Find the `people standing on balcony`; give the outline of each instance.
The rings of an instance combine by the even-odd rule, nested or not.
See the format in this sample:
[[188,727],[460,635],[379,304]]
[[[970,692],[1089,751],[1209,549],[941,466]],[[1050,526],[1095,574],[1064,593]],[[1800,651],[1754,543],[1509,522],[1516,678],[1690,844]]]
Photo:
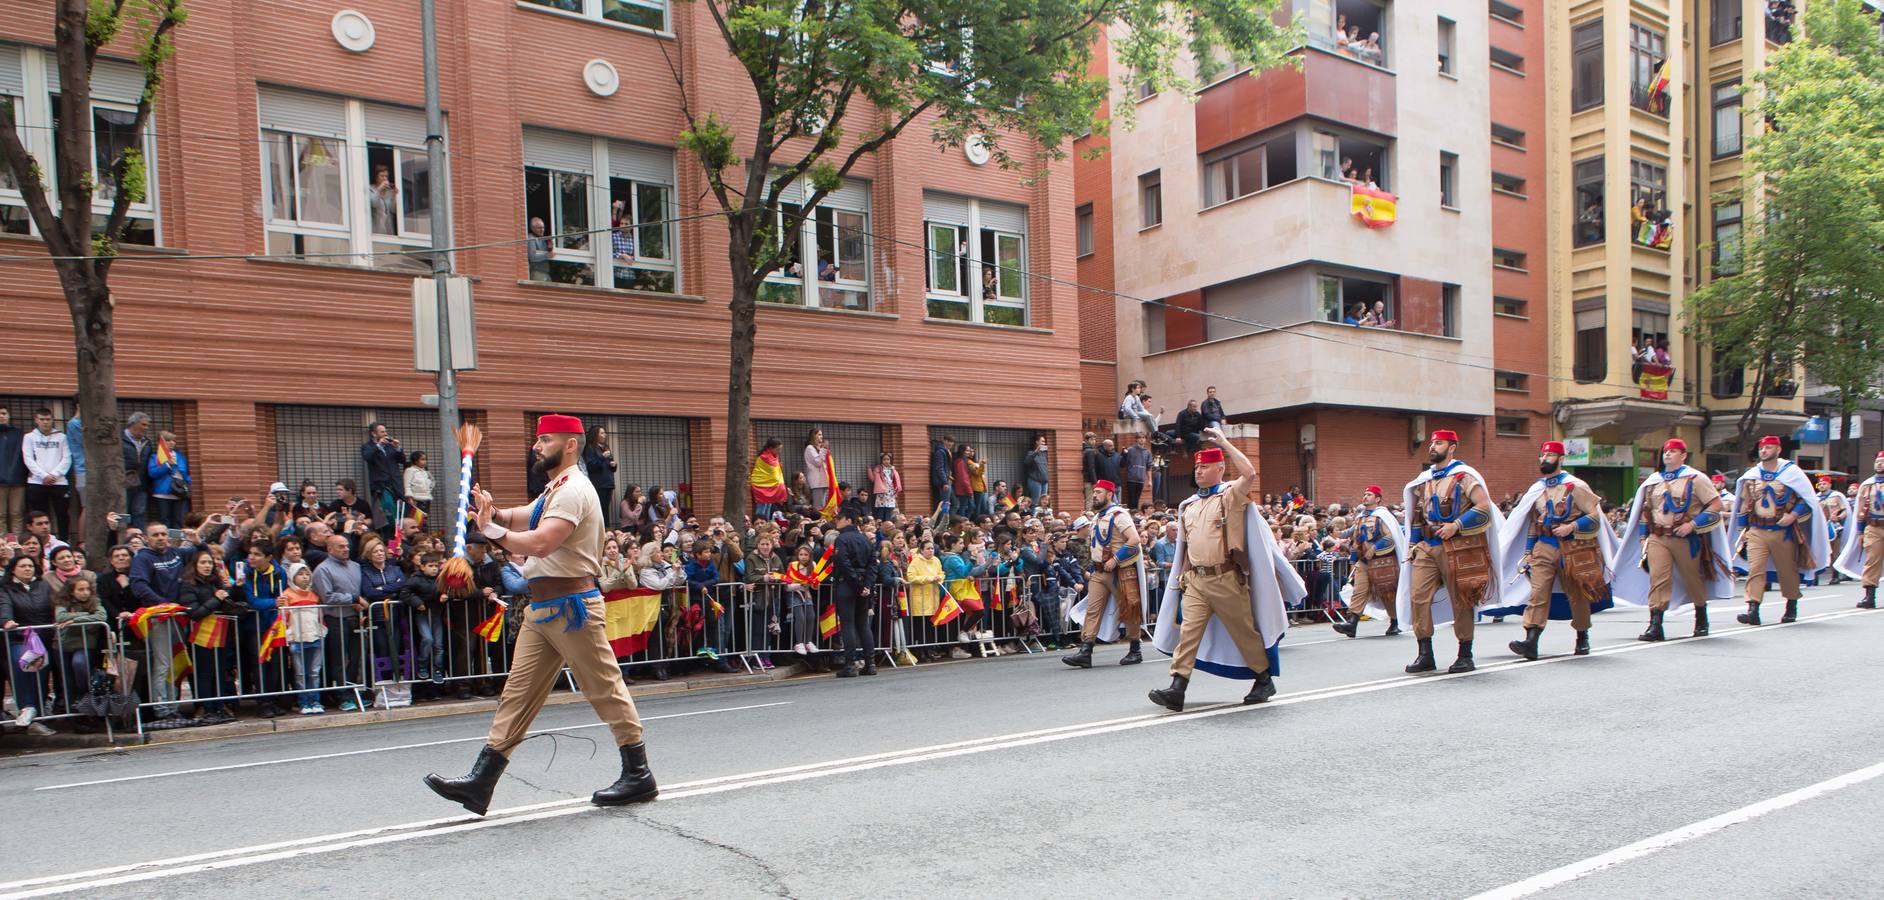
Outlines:
[[529,237],[526,242],[526,249],[529,278],[535,281],[548,281],[552,252],[550,240],[547,236],[547,225],[541,217],[532,217],[528,224]]
[[1371,32],[1363,42],[1359,54],[1362,60],[1377,66],[1384,66],[1385,61],[1384,54],[1380,41],[1380,32]]
[[1391,328],[1395,327],[1395,321],[1388,312],[1387,306],[1384,300],[1375,301],[1370,314],[1373,319],[1373,326],[1383,328]]
[[69,485],[68,473],[72,466],[72,458],[64,431],[55,430],[51,409],[42,407],[34,412],[34,429],[23,436],[22,453],[28,476],[23,495],[26,509],[46,511],[54,521],[54,534],[68,535]]
[[1099,443],[1095,433],[1088,431],[1083,434],[1081,447],[1082,463],[1082,480],[1085,485],[1090,486],[1097,478],[1095,468],[1099,450]]
[[[396,498],[403,495],[401,473],[408,460],[399,440],[390,436],[385,425],[375,422],[368,427],[368,439],[360,447],[360,456],[366,467],[368,495],[377,507],[381,520],[389,526],[396,525],[397,514],[395,506]],[[369,520],[373,514],[369,509]]]
[[880,454],[878,464],[870,469],[870,505],[875,518],[880,521],[890,521],[894,519],[898,504],[897,499],[903,489],[901,476],[894,463],[893,454],[887,452]]
[[979,457],[978,450],[972,445],[964,445],[962,452],[968,476],[972,507],[971,518],[992,515],[992,505],[986,475],[986,462]]
[[1108,438],[1101,442],[1093,462],[1093,484],[1103,480],[1117,485],[1121,480],[1122,457],[1116,452],[1114,440]]
[[618,466],[606,429],[598,424],[590,428],[582,458],[582,470],[595,489],[604,511],[612,510],[616,474]]
[[938,522],[944,521],[952,510],[953,459],[955,443],[954,438],[945,436],[933,442],[928,470],[932,496],[937,504],[934,517]]
[[149,456],[147,470],[150,480],[150,496],[155,506],[154,518],[173,528],[181,528],[183,516],[188,511],[191,482],[188,461],[178,444],[175,433],[163,430],[158,436]]
[[970,519],[976,517],[978,508],[974,498],[972,483],[972,474],[967,464],[971,448],[964,443],[955,449],[951,463],[951,482],[953,502],[955,515]]
[[[403,475],[403,495],[408,506],[428,516],[431,512],[431,502],[435,485],[434,477],[429,471],[429,457],[422,451],[415,451],[410,455],[409,463]],[[412,510],[407,510],[407,517],[413,517]]]
[[1134,511],[1139,509],[1144,487],[1149,478],[1152,460],[1152,456],[1147,443],[1142,441],[1133,443],[1125,449],[1123,456],[1124,482],[1123,500],[1126,509]]
[[[147,414],[140,411],[129,414],[121,438],[123,467],[125,471],[126,515],[129,527],[140,528],[146,524],[150,497],[150,481],[147,469],[152,449],[150,437],[151,420]],[[6,478],[0,473],[0,500],[6,499]],[[6,413],[0,410],[0,432],[4,431]],[[0,433],[0,456],[4,456],[4,434]],[[0,502],[0,516],[4,518],[6,503]],[[0,472],[4,473],[5,460],[0,460]],[[21,510],[15,507],[15,517]]]

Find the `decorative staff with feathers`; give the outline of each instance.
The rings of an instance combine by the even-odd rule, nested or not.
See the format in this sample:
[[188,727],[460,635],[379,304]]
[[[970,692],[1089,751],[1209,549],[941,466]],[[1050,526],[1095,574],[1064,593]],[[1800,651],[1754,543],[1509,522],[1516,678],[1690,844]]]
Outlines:
[[461,600],[471,598],[478,593],[472,568],[466,555],[466,541],[469,518],[469,502],[473,487],[473,459],[481,440],[481,432],[476,426],[468,423],[460,426],[456,432],[461,455],[452,557],[442,566],[438,580],[441,589],[447,596]]

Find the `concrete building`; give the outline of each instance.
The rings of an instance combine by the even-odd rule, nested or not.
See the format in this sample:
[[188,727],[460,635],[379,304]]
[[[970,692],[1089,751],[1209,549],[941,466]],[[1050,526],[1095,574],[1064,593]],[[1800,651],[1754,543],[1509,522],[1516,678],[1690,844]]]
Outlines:
[[[1292,54],[1297,66],[1253,74],[1218,53],[1184,61],[1199,85],[1195,97],[1145,91],[1112,102],[1135,103],[1136,127],[1111,134],[1111,151],[1101,164],[1110,175],[1109,196],[1079,169],[1076,204],[1111,205],[1111,252],[1117,299],[1119,381],[1145,379],[1166,423],[1214,385],[1231,421],[1261,425],[1263,489],[1272,493],[1296,485],[1318,503],[1352,502],[1368,482],[1401,484],[1425,463],[1424,437],[1436,427],[1460,431],[1464,457],[1482,467],[1500,495],[1533,479],[1536,442],[1548,435],[1547,398],[1540,384],[1495,391],[1495,376],[1509,368],[1534,372],[1544,342],[1531,331],[1536,313],[1497,296],[1543,305],[1540,273],[1494,271],[1494,224],[1526,213],[1510,203],[1522,190],[1493,196],[1493,107],[1523,121],[1525,95],[1493,84],[1494,54],[1486,8],[1450,3],[1301,0],[1291,10],[1307,22],[1309,40]],[[1354,184],[1371,182],[1395,198],[1393,224],[1371,228],[1355,214]],[[1342,25],[1379,38],[1357,47],[1332,37]],[[1384,328],[1356,324],[1376,309]],[[1527,249],[1541,243],[1534,229],[1518,238]],[[1521,160],[1500,160],[1499,171],[1522,169]]]
[[[698,163],[675,150],[683,98],[694,110],[717,110],[743,135],[754,125],[750,91],[702,5],[652,0],[533,0],[439,4],[442,83],[448,130],[450,210],[428,209],[418,8],[397,0],[360,0],[343,11],[308,5],[212,0],[193,4],[147,135],[123,135],[125,112],[142,87],[135,67],[102,58],[94,84],[94,124],[100,139],[143,143],[152,158],[151,199],[136,210],[144,243],[114,267],[120,394],[180,434],[198,477],[196,497],[253,496],[269,482],[359,476],[364,425],[384,420],[409,450],[428,449],[443,479],[456,465],[438,458],[437,417],[420,403],[432,382],[413,369],[410,295],[420,259],[389,254],[428,246],[432,227],[450,227],[459,271],[475,278],[478,369],[461,380],[464,414],[486,430],[480,478],[503,498],[522,498],[532,417],[543,410],[579,413],[613,431],[622,485],[679,487],[697,508],[717,511],[724,460],[729,277]],[[867,159],[794,235],[802,267],[768,284],[758,317],[753,433],[785,438],[787,468],[803,467],[795,446],[815,423],[833,440],[841,477],[859,483],[880,450],[894,453],[906,474],[906,508],[927,510],[932,500],[923,472],[931,439],[946,433],[981,445],[995,477],[1018,483],[1021,457],[1037,432],[1053,442],[1055,494],[1077,493],[1081,351],[1070,162],[1052,165],[1038,180],[988,164],[984,155],[935,147],[921,121],[902,139]],[[17,324],[0,372],[15,417],[44,402],[67,414],[75,384],[69,319],[50,264],[0,261],[0,301]],[[13,104],[29,147],[50,160],[56,80],[49,9],[27,4],[0,25],[0,99]],[[0,184],[0,256],[43,253],[10,185]],[[632,257],[597,230],[628,223]]]
[[[1688,0],[1684,2],[1587,0],[1551,6],[1545,31],[1555,53],[1549,57],[1549,160],[1552,172],[1551,266],[1565,276],[1553,281],[1551,360],[1560,433],[1583,446],[1592,465],[1576,470],[1611,499],[1624,499],[1658,459],[1659,444],[1677,434],[1699,449],[1694,464],[1716,471],[1738,469],[1746,462],[1731,444],[1741,415],[1748,407],[1746,373],[1716,369],[1712,350],[1688,337],[1685,298],[1732,262],[1732,247],[1749,212],[1740,157],[1750,124],[1743,115],[1741,87],[1791,35],[1784,23],[1768,22],[1764,0]],[[1632,352],[1646,341],[1667,342],[1674,372],[1665,397],[1653,397],[1639,379]],[[1803,398],[1796,385],[1766,400],[1758,431],[1789,436],[1805,422]],[[1666,65],[1667,86],[1657,86]]]

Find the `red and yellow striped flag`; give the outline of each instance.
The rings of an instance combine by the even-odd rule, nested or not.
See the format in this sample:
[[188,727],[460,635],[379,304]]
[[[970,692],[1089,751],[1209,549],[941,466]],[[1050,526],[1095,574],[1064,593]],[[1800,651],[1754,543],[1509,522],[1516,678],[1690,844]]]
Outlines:
[[830,638],[840,630],[840,626],[834,603],[827,604],[819,620],[820,633],[822,638]]
[[276,650],[286,646],[286,614],[280,614],[262,637],[259,652],[259,661],[268,664]]
[[475,633],[490,643],[496,643],[501,642],[505,628],[505,609],[501,604],[494,614],[476,627]]
[[661,592],[642,588],[620,588],[604,593],[606,636],[616,657],[626,657],[645,650],[659,621]]
[[750,490],[755,505],[776,505],[784,503],[789,499],[789,493],[776,452],[767,450],[756,456],[752,465],[749,478]]
[[1352,215],[1368,227],[1377,229],[1391,226],[1396,220],[1396,196],[1391,193],[1357,183],[1350,184]]
[[932,618],[932,624],[939,627],[946,624],[960,616],[962,612],[962,608],[952,594],[944,589],[938,607]]
[[222,616],[210,615],[198,621],[192,630],[190,642],[196,646],[207,649],[221,649],[226,647],[231,629],[230,620]]
[[181,605],[173,603],[162,603],[154,606],[141,608],[135,611],[130,621],[131,628],[140,639],[147,639],[152,622],[182,614],[186,611]]
[[834,454],[827,452],[825,456],[824,465],[827,487],[827,496],[826,501],[820,511],[821,519],[827,521],[834,519],[837,513],[842,498],[835,466]]
[[834,547],[827,547],[820,558],[812,564],[809,570],[803,569],[795,560],[788,566],[784,575],[785,581],[808,585],[817,585],[822,583],[829,577]]
[[172,684],[179,685],[193,673],[193,663],[189,645],[180,641],[173,644],[172,649],[171,680]]

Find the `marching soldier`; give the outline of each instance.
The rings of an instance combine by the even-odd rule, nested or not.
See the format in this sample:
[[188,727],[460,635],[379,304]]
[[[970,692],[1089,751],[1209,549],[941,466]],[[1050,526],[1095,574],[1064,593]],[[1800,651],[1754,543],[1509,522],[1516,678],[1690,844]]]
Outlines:
[[1786,603],[1782,624],[1796,620],[1801,580],[1812,577],[1830,560],[1827,522],[1809,478],[1793,462],[1781,458],[1781,439],[1770,435],[1761,438],[1758,445],[1760,462],[1742,473],[1737,484],[1736,518],[1746,542],[1749,573],[1746,585],[1747,612],[1735,617],[1741,624],[1762,625],[1759,612],[1761,598],[1770,579],[1776,576]]
[[[1848,515],[1848,506],[1845,495],[1834,490],[1831,479],[1821,475],[1817,481],[1817,495],[1825,515],[1828,528],[1828,539],[1831,546],[1840,547],[1847,523]],[[1840,574],[1835,565],[1831,570],[1830,580],[1833,585],[1840,582]]]
[[1088,577],[1086,598],[1070,612],[1083,620],[1080,649],[1062,658],[1063,663],[1076,668],[1091,668],[1095,643],[1102,635],[1109,641],[1116,638],[1121,625],[1129,641],[1129,649],[1119,662],[1120,666],[1142,663],[1141,642],[1145,589],[1139,535],[1130,512],[1115,502],[1116,484],[1103,478],[1095,482],[1092,493],[1093,508],[1099,510],[1092,519],[1091,551],[1094,568]]
[[[1561,593],[1567,597],[1575,637],[1574,655],[1587,655],[1590,651],[1589,633],[1591,612],[1611,605],[1606,565],[1614,547],[1609,528],[1604,524],[1598,499],[1587,483],[1560,469],[1565,450],[1563,443],[1551,440],[1540,447],[1539,477],[1512,509],[1499,540],[1504,567],[1500,581],[1506,585],[1506,605],[1524,600],[1525,639],[1508,643],[1511,651],[1528,660],[1538,659],[1540,638],[1550,617],[1554,594]],[[1528,569],[1528,580],[1521,577]]]
[[[1624,540],[1611,564],[1616,598],[1632,604],[1650,606],[1650,624],[1638,640],[1664,641],[1663,623],[1666,610],[1685,604],[1694,605],[1694,637],[1708,635],[1707,603],[1712,599],[1727,599],[1733,595],[1733,577],[1727,568],[1728,548],[1722,495],[1717,494],[1710,480],[1685,464],[1689,454],[1685,442],[1677,438],[1666,441],[1662,452],[1663,468],[1649,476],[1638,490],[1624,532]],[[1649,572],[1643,573],[1641,563],[1646,556]]]
[[1400,583],[1399,568],[1406,551],[1405,538],[1398,521],[1380,503],[1384,492],[1378,485],[1369,485],[1362,493],[1355,524],[1349,529],[1351,576],[1343,598],[1348,601],[1348,621],[1333,625],[1334,630],[1351,638],[1356,637],[1360,618],[1366,610],[1373,609],[1376,616],[1388,619],[1387,637],[1402,634],[1397,617],[1397,596]]
[[1405,487],[1403,494],[1405,525],[1412,548],[1402,565],[1401,580],[1410,584],[1410,590],[1402,592],[1401,616],[1411,615],[1419,649],[1415,660],[1404,669],[1409,673],[1431,672],[1436,668],[1432,652],[1436,602],[1448,602],[1439,615],[1449,615],[1459,645],[1457,658],[1447,671],[1457,673],[1475,670],[1472,647],[1476,611],[1482,606],[1499,602],[1491,584],[1492,574],[1500,569],[1491,537],[1501,532],[1501,521],[1482,476],[1455,456],[1459,441],[1454,430],[1434,430],[1429,443],[1429,467]]
[[[1262,703],[1274,695],[1275,648],[1286,625],[1285,604],[1300,601],[1307,593],[1262,516],[1256,513],[1248,495],[1254,484],[1255,468],[1241,451],[1232,446],[1219,428],[1205,428],[1201,435],[1213,445],[1195,452],[1195,478],[1200,490],[1178,506],[1180,526],[1173,580],[1167,585],[1154,638],[1156,648],[1172,655],[1170,687],[1148,692],[1153,703],[1182,712],[1190,677],[1197,668],[1223,677],[1255,680],[1243,703]],[[1237,469],[1236,480],[1224,482],[1226,454]]]
[[1859,580],[1863,589],[1863,598],[1856,606],[1861,609],[1876,609],[1876,596],[1880,575],[1884,573],[1884,452],[1880,452],[1873,462],[1874,476],[1858,485],[1853,512],[1837,562],[1837,569],[1847,576]]

